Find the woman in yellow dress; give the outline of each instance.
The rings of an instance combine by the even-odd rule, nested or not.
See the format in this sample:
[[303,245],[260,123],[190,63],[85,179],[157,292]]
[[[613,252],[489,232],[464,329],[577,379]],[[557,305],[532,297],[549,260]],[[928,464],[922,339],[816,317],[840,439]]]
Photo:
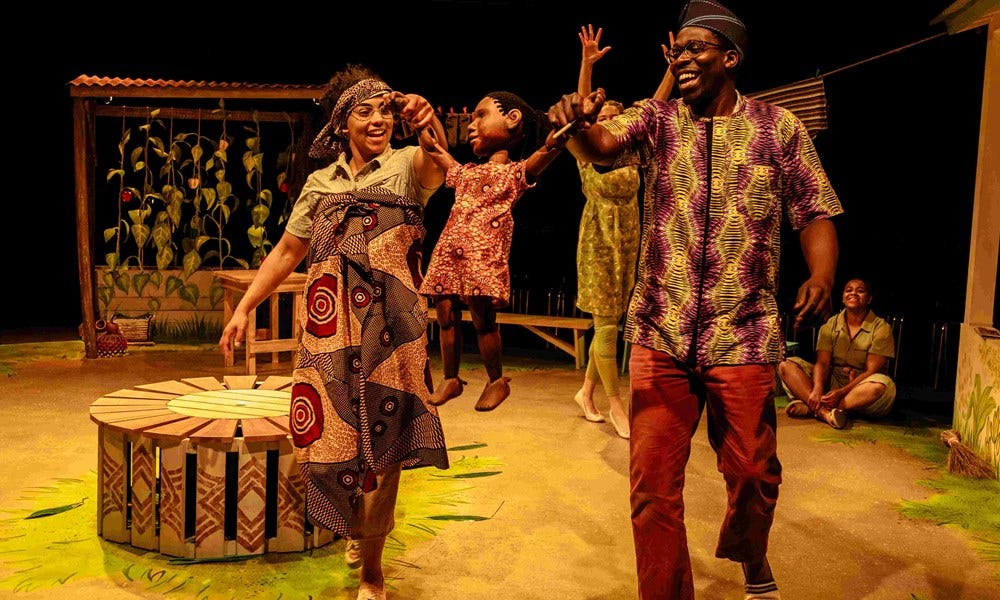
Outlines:
[[[576,304],[579,309],[592,315],[595,329],[589,352],[588,363],[583,384],[574,397],[589,422],[601,423],[605,420],[594,404],[593,395],[597,382],[601,382],[609,403],[608,416],[617,434],[623,438],[629,439],[628,414],[622,402],[617,366],[618,323],[626,308],[634,282],[639,240],[638,194],[640,183],[638,168],[633,165],[610,170],[595,168],[594,164],[578,162],[583,192],[586,200],[580,222],[577,255],[577,275],[578,287]],[[582,27],[579,36],[583,48],[578,87],[579,94],[584,97],[590,94],[593,64],[610,50],[611,46],[599,47],[602,28]],[[620,102],[607,100],[597,118],[598,123],[622,113],[624,108]],[[668,68],[653,98],[666,101],[673,84],[673,78]]]

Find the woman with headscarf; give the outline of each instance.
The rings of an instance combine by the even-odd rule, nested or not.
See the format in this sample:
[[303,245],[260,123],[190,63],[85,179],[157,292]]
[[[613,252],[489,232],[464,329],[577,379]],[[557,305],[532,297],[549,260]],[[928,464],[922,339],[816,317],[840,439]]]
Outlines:
[[310,158],[334,162],[308,176],[280,241],[269,254],[223,332],[218,346],[227,357],[244,337],[248,314],[306,258],[305,323],[294,368],[289,427],[306,489],[306,504],[309,521],[350,539],[359,556],[362,569],[358,600],[384,600],[386,596],[381,560],[386,537],[394,526],[394,509],[401,468],[433,466],[446,470],[449,462],[437,409],[429,403],[431,382],[425,343],[426,301],[419,293],[424,204],[444,180],[444,172],[420,146],[390,147],[395,120],[401,119],[420,132],[420,144],[430,147],[432,139],[444,140],[444,131],[429,102],[422,96],[397,92],[363,66],[351,65],[332,77],[323,100],[330,117],[309,150]]

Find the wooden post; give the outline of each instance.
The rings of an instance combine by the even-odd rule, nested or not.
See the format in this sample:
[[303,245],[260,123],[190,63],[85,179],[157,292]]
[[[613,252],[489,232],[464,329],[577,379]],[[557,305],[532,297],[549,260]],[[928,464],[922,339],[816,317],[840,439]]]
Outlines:
[[75,192],[75,202],[77,226],[77,251],[83,325],[83,338],[87,358],[97,358],[97,353],[95,328],[97,299],[93,278],[92,220],[94,208],[94,158],[96,153],[94,139],[94,101],[80,98],[73,98]]

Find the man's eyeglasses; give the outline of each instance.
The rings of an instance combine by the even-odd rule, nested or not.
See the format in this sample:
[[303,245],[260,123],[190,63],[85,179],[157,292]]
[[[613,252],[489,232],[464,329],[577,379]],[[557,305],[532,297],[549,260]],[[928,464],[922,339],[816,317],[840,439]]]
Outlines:
[[723,45],[705,41],[697,40],[693,40],[683,45],[675,45],[667,50],[666,54],[670,61],[674,61],[680,58],[686,52],[693,57],[699,55],[704,52],[709,48],[724,48]]
[[393,112],[391,108],[388,104],[384,104],[379,107],[375,107],[367,104],[359,104],[351,110],[351,114],[363,121],[366,121],[371,119],[375,112],[377,112],[385,119],[391,119],[393,116]]

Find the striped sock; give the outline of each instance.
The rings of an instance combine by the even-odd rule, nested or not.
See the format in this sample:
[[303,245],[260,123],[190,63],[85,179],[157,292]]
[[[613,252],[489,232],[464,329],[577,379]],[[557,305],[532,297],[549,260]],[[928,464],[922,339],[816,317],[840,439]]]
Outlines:
[[746,595],[745,600],[780,600],[780,596],[776,582],[773,579],[769,581],[760,583],[746,583],[745,586]]

